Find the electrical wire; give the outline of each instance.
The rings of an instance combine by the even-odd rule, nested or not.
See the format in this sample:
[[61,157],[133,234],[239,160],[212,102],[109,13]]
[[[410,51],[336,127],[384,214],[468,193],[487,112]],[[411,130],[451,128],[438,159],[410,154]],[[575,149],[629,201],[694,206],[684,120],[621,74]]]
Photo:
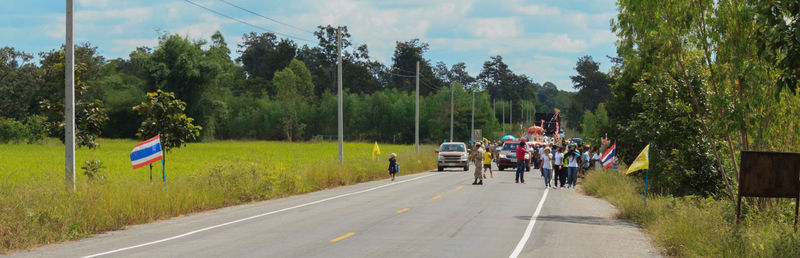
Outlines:
[[304,41],[310,43],[315,43],[315,42],[302,38],[286,34],[273,31],[257,25],[252,24],[247,22],[227,15],[194,2],[190,0],[183,0],[186,2],[193,5],[206,10],[220,16],[239,22],[261,30],[294,39]]
[[250,10],[239,6],[229,2],[225,0],[218,0],[220,1],[234,7],[244,11],[261,17],[274,22],[277,23],[290,27],[303,32],[309,33],[313,35],[314,35],[314,32],[309,31],[280,21],[263,15]]

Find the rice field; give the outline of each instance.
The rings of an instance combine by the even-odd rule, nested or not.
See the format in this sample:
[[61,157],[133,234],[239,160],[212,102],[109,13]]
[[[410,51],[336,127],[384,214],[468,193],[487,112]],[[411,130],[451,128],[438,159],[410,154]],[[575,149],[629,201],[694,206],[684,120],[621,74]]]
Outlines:
[[[372,143],[344,143],[345,165],[338,164],[338,144],[334,142],[308,142],[300,143],[253,141],[223,141],[190,144],[183,148],[172,150],[166,154],[166,187],[162,184],[161,163],[154,164],[152,183],[148,167],[132,170],[129,156],[130,151],[139,141],[102,139],[96,150],[78,149],[76,156],[76,192],[67,191],[64,179],[64,145],[54,139],[42,144],[16,144],[0,145],[0,247],[0,254],[46,244],[79,238],[106,231],[120,229],[128,225],[146,223],[185,214],[242,203],[265,200],[389,177],[386,168],[389,153],[397,153],[401,174],[415,173],[432,169],[437,165],[433,146],[420,146],[419,154],[415,153],[413,146],[380,144],[382,156],[376,161],[372,159]],[[102,167],[92,180],[83,172],[84,161],[102,161]]]

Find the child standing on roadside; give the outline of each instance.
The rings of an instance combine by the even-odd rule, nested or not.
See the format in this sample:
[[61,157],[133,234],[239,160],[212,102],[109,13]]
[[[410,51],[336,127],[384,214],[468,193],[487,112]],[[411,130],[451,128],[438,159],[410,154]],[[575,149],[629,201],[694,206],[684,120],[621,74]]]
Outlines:
[[485,151],[483,161],[483,178],[487,178],[486,173],[487,168],[491,177],[493,178],[493,174],[491,166],[491,163],[493,156],[491,151]]
[[396,159],[396,155],[395,153],[391,153],[391,157],[389,160],[389,166],[388,171],[391,177],[391,181],[395,181],[395,177],[398,172],[398,167]]

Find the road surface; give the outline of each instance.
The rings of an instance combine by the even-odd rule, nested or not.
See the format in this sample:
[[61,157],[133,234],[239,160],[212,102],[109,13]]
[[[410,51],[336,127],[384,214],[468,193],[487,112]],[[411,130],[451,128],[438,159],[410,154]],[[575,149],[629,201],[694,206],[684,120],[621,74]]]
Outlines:
[[230,207],[107,233],[78,241],[64,243],[10,254],[22,257],[304,257],[507,257],[515,255],[522,257],[643,257],[660,256],[636,226],[613,218],[614,208],[603,200],[585,196],[571,189],[545,189],[538,172],[526,173],[528,184],[514,184],[514,172],[495,172],[494,178],[486,179],[483,186],[470,185],[472,172],[449,171],[399,176],[396,181],[382,180],[275,200]]

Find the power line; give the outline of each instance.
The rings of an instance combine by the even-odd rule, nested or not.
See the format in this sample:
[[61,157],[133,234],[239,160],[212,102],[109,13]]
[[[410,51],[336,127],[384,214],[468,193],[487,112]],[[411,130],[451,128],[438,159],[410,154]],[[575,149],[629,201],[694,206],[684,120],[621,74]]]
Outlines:
[[416,78],[415,77],[417,76],[413,75],[407,75],[397,74],[390,72],[385,72],[388,74],[400,77]]
[[184,0],[184,1],[193,5],[199,7],[215,14],[241,23],[248,25],[252,27],[260,29],[264,31],[291,38],[303,41],[310,43],[315,43],[315,42],[302,38],[286,34],[273,31],[257,25],[252,24],[247,22],[227,15],[209,8],[196,3],[190,0]]
[[220,1],[234,7],[244,11],[261,17],[274,22],[277,23],[290,27],[303,32],[310,33],[310,34],[314,35],[314,32],[309,31],[289,24],[285,23],[269,17],[263,15],[231,3],[225,0],[218,0]]

